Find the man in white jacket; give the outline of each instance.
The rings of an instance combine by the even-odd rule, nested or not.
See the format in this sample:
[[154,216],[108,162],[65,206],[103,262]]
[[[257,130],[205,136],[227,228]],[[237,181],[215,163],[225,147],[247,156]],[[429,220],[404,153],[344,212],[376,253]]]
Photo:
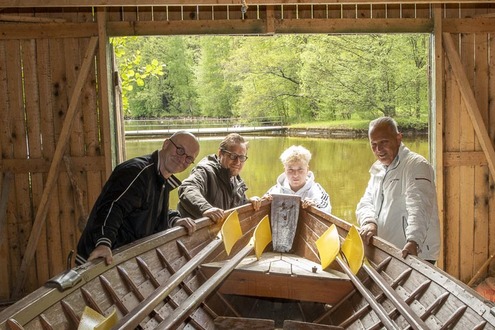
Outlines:
[[377,159],[370,169],[370,179],[365,192],[357,206],[356,214],[360,229],[360,233],[365,243],[369,244],[371,237],[376,235],[392,243],[402,250],[402,256],[415,255],[432,263],[436,262],[440,248],[440,230],[433,168],[424,157],[409,150],[402,142],[402,135],[398,130],[396,121],[389,117],[381,117],[370,122],[368,131],[371,148]]

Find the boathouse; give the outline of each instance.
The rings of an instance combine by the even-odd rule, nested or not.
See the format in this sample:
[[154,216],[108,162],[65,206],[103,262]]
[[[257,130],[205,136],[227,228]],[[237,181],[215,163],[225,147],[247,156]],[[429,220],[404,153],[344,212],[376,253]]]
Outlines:
[[489,1],[461,0],[454,1],[400,0],[269,0],[177,0],[0,0],[0,265],[0,303],[6,305],[33,291],[67,267],[67,257],[77,244],[83,222],[113,167],[125,158],[119,81],[109,38],[116,36],[211,34],[268,35],[287,33],[429,33],[431,37],[431,108],[430,131],[432,158],[435,167],[442,229],[442,254],[437,266],[467,284],[474,276],[484,276],[495,271],[495,262],[490,262],[495,249],[495,3]]

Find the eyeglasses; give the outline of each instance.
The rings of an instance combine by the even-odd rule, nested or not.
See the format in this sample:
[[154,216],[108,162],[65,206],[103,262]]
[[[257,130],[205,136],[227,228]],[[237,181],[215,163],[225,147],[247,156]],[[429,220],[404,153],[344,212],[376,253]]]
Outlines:
[[248,157],[244,155],[239,155],[237,154],[224,149],[221,149],[222,152],[227,153],[230,160],[236,161],[238,158],[241,163],[245,162],[248,158]]
[[180,156],[186,155],[185,162],[188,164],[194,164],[194,157],[187,155],[184,148],[176,145],[173,141],[174,140],[169,139],[169,141],[173,144],[176,149],[176,153],[179,157]]

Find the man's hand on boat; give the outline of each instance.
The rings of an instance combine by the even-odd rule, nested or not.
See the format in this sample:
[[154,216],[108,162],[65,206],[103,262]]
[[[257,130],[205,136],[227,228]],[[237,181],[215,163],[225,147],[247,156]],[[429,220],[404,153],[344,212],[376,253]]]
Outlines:
[[203,216],[209,218],[216,223],[224,217],[224,210],[219,208],[213,207],[203,212]]
[[369,245],[370,241],[373,236],[377,235],[377,225],[374,223],[370,222],[360,227],[358,231],[363,240],[365,244]]
[[[255,196],[253,197],[249,200],[255,210],[257,210],[261,207],[261,203],[266,200],[270,200],[269,201],[273,200],[273,196],[270,194],[266,194],[261,197],[262,198]],[[304,209],[310,206],[315,206],[316,204],[314,200],[308,198],[304,198],[306,199],[303,199],[301,205],[303,209]]]
[[253,209],[256,211],[260,209],[262,201],[266,199],[263,198],[265,197],[261,198],[257,196],[254,196],[249,199],[249,200],[252,205]]
[[408,241],[404,246],[402,250],[402,257],[406,259],[407,255],[412,255],[417,256],[419,251],[419,247],[417,243],[414,241]]
[[184,227],[187,231],[188,235],[190,235],[196,231],[196,222],[192,219],[188,217],[184,218],[180,218],[175,222],[175,226],[180,226]]
[[310,206],[315,206],[316,204],[313,200],[308,198],[304,198],[302,201],[302,208],[304,209]]
[[107,265],[111,264],[113,260],[113,255],[111,250],[109,246],[103,245],[98,245],[91,253],[87,260],[88,261],[94,260],[98,258],[104,258]]

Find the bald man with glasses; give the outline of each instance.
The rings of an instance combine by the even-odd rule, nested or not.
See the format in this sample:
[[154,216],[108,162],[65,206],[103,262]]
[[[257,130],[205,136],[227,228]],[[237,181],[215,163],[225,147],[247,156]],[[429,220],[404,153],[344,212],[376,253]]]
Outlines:
[[247,159],[248,143],[243,137],[236,133],[230,133],[220,144],[217,153],[209,155],[204,158],[193,168],[189,177],[185,179],[179,188],[179,203],[177,207],[182,216],[190,217],[195,219],[203,217],[208,217],[216,222],[223,218],[224,214],[224,210],[243,205],[250,202],[246,195],[247,186],[240,176],[242,170]]
[[195,229],[195,223],[193,219],[181,217],[178,211],[169,209],[169,193],[180,185],[180,180],[173,175],[183,171],[193,163],[200,150],[199,143],[193,134],[180,130],[164,141],[161,149],[147,155],[130,159],[118,165],[114,170],[104,186],[100,195],[94,205],[85,228],[80,238],[77,248],[76,264],[80,264],[103,257],[108,265],[113,261],[112,250],[147,236],[175,226],[184,226],[190,235]]

